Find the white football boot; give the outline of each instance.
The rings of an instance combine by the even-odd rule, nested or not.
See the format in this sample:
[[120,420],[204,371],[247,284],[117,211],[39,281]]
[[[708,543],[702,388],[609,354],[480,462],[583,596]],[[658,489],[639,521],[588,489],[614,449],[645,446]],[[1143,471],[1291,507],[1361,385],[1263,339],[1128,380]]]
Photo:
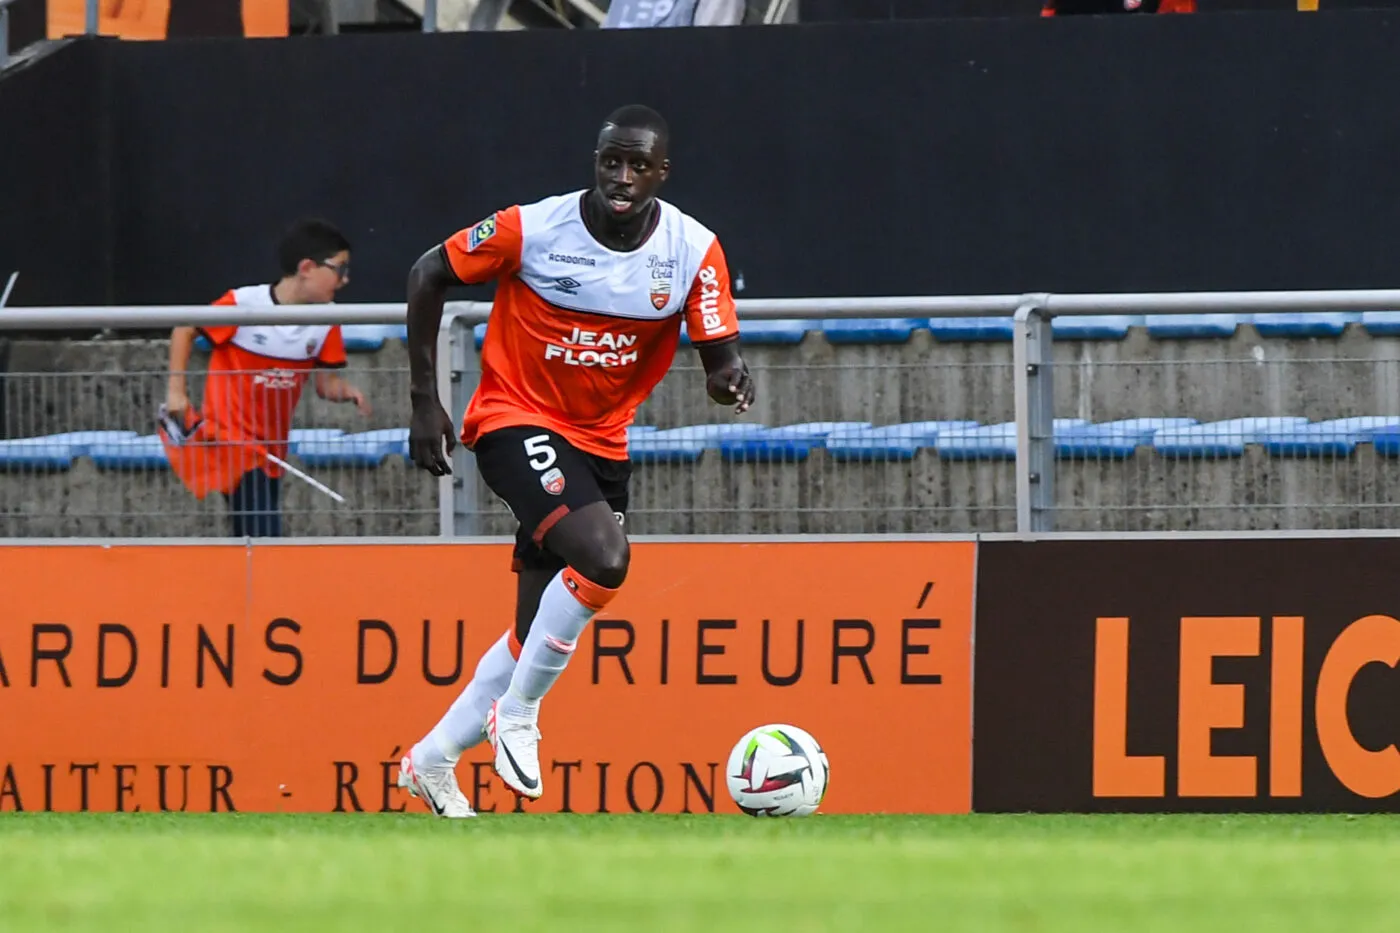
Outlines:
[[446,818],[469,818],[477,815],[461,790],[452,767],[417,769],[414,764],[411,751],[401,759],[398,786],[407,790],[410,795],[423,800],[435,815]]
[[494,769],[506,785],[519,796],[537,800],[542,794],[542,785],[538,755],[538,746],[541,736],[535,717],[513,717],[501,712],[501,701],[497,700],[491,707],[486,718],[487,736],[495,752]]

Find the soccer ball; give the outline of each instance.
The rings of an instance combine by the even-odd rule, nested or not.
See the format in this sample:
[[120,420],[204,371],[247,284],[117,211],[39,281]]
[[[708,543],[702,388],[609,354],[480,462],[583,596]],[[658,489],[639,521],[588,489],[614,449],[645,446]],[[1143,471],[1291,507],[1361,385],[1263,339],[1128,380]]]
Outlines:
[[742,737],[730,752],[726,772],[726,783],[732,798],[743,812],[752,816],[805,816],[816,812],[827,789],[829,774],[828,758],[818,743],[807,731],[788,724],[770,724],[753,729]]

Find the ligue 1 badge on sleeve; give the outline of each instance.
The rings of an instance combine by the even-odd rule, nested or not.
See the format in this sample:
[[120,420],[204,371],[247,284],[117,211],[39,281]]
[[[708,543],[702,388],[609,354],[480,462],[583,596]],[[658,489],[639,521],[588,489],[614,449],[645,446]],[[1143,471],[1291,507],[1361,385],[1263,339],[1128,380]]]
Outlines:
[[473,251],[482,243],[494,236],[496,232],[496,218],[492,216],[481,221],[471,228],[468,239],[468,251]]

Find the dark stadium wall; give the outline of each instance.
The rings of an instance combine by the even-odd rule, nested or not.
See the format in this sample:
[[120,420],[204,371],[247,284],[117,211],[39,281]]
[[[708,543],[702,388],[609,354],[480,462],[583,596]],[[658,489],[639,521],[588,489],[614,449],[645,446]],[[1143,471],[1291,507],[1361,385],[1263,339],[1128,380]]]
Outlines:
[[[497,207],[589,184],[591,147],[599,119],[617,104],[640,99],[661,109],[673,122],[675,171],[665,194],[718,231],[748,296],[1395,286],[1400,180],[1390,166],[1400,138],[1390,91],[1400,80],[1392,43],[1400,12],[1326,14],[964,19],[770,28],[312,37],[278,41],[196,40],[121,44],[110,56],[113,185],[110,294],[121,302],[203,301],[230,286],[270,276],[272,238],[294,216],[315,212],[343,224],[356,246],[355,277],[343,300],[397,300],[410,262],[428,245]],[[60,184],[77,157],[48,144],[30,148],[29,176]],[[29,93],[71,79],[73,48],[36,67]],[[6,209],[0,238],[32,240],[51,219]],[[88,124],[97,119],[85,99],[74,103]],[[91,237],[85,217],[62,218]],[[67,123],[56,132],[93,135]]]
[[109,129],[104,115],[105,67],[109,43],[99,41],[78,43],[43,62],[20,68],[0,81],[0,291],[14,270],[21,273],[10,303],[33,305],[100,304],[110,300],[111,260]]

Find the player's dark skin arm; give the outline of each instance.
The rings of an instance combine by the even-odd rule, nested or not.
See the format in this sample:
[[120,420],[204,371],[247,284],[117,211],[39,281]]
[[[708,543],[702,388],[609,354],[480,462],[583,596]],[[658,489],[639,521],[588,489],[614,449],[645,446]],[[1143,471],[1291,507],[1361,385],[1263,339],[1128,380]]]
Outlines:
[[456,444],[454,423],[442,405],[437,386],[437,341],[447,289],[460,283],[447,261],[441,246],[436,246],[423,254],[413,265],[408,278],[407,321],[412,412],[409,436],[410,455],[414,463],[435,477],[450,473],[450,455]]
[[740,354],[738,336],[697,345],[697,349],[706,374],[706,392],[714,402],[724,405],[735,405],[735,413],[743,413],[751,407],[755,398],[754,382]]

